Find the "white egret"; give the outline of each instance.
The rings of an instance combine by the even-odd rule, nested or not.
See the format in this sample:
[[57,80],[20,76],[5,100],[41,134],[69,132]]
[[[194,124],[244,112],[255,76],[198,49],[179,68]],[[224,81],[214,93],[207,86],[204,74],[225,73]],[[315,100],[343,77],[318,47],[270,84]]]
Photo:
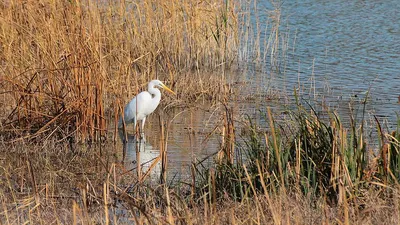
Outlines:
[[[159,80],[152,80],[148,85],[148,90],[140,93],[129,102],[126,106],[124,110],[124,117],[125,124],[134,123],[134,130],[136,130],[137,121],[142,121],[141,128],[141,132],[143,133],[146,117],[150,114],[155,111],[160,102],[161,98],[161,91],[157,88],[162,88],[174,94],[176,94]],[[120,118],[118,127],[121,128],[123,127],[123,123],[122,118]]]

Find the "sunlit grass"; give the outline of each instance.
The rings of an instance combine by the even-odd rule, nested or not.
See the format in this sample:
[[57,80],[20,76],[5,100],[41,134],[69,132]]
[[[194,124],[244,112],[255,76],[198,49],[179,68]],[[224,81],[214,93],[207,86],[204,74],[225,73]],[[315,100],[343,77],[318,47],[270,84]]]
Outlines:
[[[2,214],[11,223],[58,221],[58,223],[92,223],[107,224],[107,221],[119,224],[129,224],[131,220],[141,223],[225,224],[230,223],[300,223],[392,223],[397,220],[399,215],[398,204],[400,197],[398,190],[398,167],[396,155],[399,150],[398,134],[382,132],[389,142],[365,163],[356,154],[363,148],[354,148],[354,134],[344,132],[353,130],[360,131],[340,122],[339,115],[332,113],[332,120],[327,121],[318,117],[304,106],[298,105],[299,109],[292,111],[285,122],[275,120],[273,112],[265,114],[269,125],[276,129],[265,129],[255,122],[247,118],[246,132],[235,137],[235,147],[232,161],[223,153],[214,166],[210,169],[194,162],[191,177],[192,181],[184,180],[180,183],[155,185],[147,182],[151,177],[144,177],[142,181],[135,172],[127,171],[123,165],[116,163],[116,152],[121,150],[113,144],[92,146],[74,145],[72,149],[68,143],[62,144],[50,140],[44,149],[41,144],[3,145],[8,148],[7,154],[2,154],[1,178]],[[234,125],[238,126],[239,119],[229,109],[223,116],[231,115]],[[221,152],[226,152],[229,145],[229,138],[225,136],[227,140],[221,147]],[[361,173],[357,173],[360,163],[365,164],[361,169]],[[222,121],[219,126],[231,126]],[[316,147],[318,151],[309,152]],[[355,136],[361,137],[359,132]]]
[[[342,223],[346,224],[377,223],[395,223],[399,220],[400,138],[400,119],[396,131],[386,131],[376,118],[377,140],[369,140],[375,146],[367,146],[363,120],[357,121],[351,117],[350,125],[343,123],[335,111],[325,111],[327,117],[321,118],[311,105],[297,103],[297,108],[288,111],[282,123],[270,108],[261,113],[267,124],[263,127],[254,118],[237,115],[234,102],[236,92],[229,84],[226,71],[236,63],[269,61],[275,72],[283,66],[288,43],[280,32],[281,15],[279,8],[269,12],[269,25],[260,24],[257,17],[253,25],[250,14],[256,2],[220,1],[170,1],[166,3],[152,0],[132,1],[49,1],[8,1],[0,3],[0,66],[1,106],[0,197],[0,224],[11,224],[133,224],[282,224]],[[120,150],[111,140],[109,124],[116,121],[121,108],[153,78],[162,79],[178,93],[176,100],[165,95],[163,109],[188,107],[206,101],[221,107],[218,113],[220,121],[210,135],[220,135],[221,148],[210,150],[217,152],[213,168],[194,161],[190,170],[190,179],[171,184],[167,182],[168,123],[160,118],[160,133],[159,142],[161,167],[160,186],[149,183],[150,176],[138,167],[135,172],[129,171],[119,162]]]
[[238,41],[236,2],[232,1],[220,2],[172,1],[165,3],[149,0],[135,2],[125,1],[89,1],[79,1],[3,2],[0,14],[1,33],[0,38],[1,47],[0,59],[1,65],[2,105],[1,116],[6,119],[3,125],[10,136],[29,138],[57,135],[61,138],[73,136],[79,141],[90,140],[97,140],[106,133],[108,121],[107,115],[113,114],[123,106],[127,100],[144,88],[149,80],[157,78],[163,80],[174,89],[179,87],[179,93],[187,95],[187,99],[194,98],[200,93],[220,89],[219,84],[223,85],[222,72],[210,79],[199,75],[199,71],[224,71],[236,57]]

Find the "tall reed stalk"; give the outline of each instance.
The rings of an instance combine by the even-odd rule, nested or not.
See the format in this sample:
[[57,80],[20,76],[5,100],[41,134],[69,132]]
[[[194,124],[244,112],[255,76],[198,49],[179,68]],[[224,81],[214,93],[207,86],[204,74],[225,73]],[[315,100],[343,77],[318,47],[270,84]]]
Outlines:
[[[330,111],[326,112],[327,118],[321,118],[309,104],[302,104],[298,101],[297,110],[290,111],[284,123],[277,123],[270,108],[265,116],[269,121],[268,131],[260,131],[258,126],[248,117],[248,124],[242,140],[234,137],[236,157],[232,160],[228,160],[229,156],[226,151],[221,151],[217,154],[215,171],[205,169],[203,173],[199,170],[202,189],[198,190],[202,195],[215,193],[218,200],[227,196],[233,199],[242,201],[258,192],[283,193],[301,192],[303,194],[317,199],[324,196],[329,204],[348,205],[350,200],[359,197],[371,186],[385,186],[399,183],[399,138],[398,129],[390,133],[383,131],[378,120],[377,125],[379,136],[376,142],[381,143],[375,151],[380,154],[376,157],[370,153],[375,150],[368,148],[363,133],[364,117],[357,121],[355,115],[350,115],[351,120],[349,124],[344,124],[337,113]],[[230,141],[226,131],[222,134],[224,146]],[[235,127],[234,123],[228,127]]]
[[107,133],[108,115],[117,99],[121,99],[120,105],[144,88],[149,80],[158,78],[174,85],[191,79],[181,79],[184,71],[195,71],[215,69],[235,59],[235,54],[237,47],[237,14],[235,1],[203,2],[174,0],[167,3],[151,0],[143,0],[135,2],[121,1],[55,1],[45,0],[38,2],[7,1],[1,4],[0,17],[0,26],[2,30],[0,37],[1,48],[0,55],[2,92],[0,103],[4,106],[0,111],[0,117],[5,119],[2,123],[2,131],[8,139],[44,137],[56,136],[60,139],[73,137],[75,141],[96,140]]

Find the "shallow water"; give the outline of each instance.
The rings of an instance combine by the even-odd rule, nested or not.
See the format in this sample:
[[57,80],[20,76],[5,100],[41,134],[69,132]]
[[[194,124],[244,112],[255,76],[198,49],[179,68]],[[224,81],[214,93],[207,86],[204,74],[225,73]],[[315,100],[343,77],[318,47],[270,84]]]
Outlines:
[[[300,82],[305,88],[305,92],[308,92],[310,87],[315,87],[315,93],[313,89],[310,94],[321,93],[333,100],[340,100],[330,105],[342,105],[351,100],[358,100],[364,98],[367,91],[369,96],[369,113],[379,116],[388,120],[392,129],[396,114],[400,112],[399,96],[400,96],[400,25],[400,13],[397,0],[380,1],[355,1],[351,2],[343,0],[328,1],[316,0],[306,0],[304,1],[284,1],[282,8],[282,16],[284,20],[285,32],[290,32],[290,41],[287,59],[287,64],[282,80],[278,77],[275,85],[281,85],[290,91]],[[271,7],[266,1],[261,3],[267,7]]]
[[[284,1],[282,8],[281,35],[288,35],[289,39],[285,66],[280,68],[278,72],[270,70],[269,59],[264,62],[246,64],[239,73],[231,74],[232,85],[238,81],[246,84],[240,87],[233,85],[236,90],[240,89],[243,96],[250,96],[252,100],[236,102],[239,115],[250,115],[262,124],[261,112],[265,112],[267,106],[272,106],[277,114],[293,107],[294,97],[292,92],[295,88],[301,97],[311,103],[317,110],[327,107],[338,112],[344,122],[349,122],[350,115],[355,114],[360,121],[363,114],[365,99],[365,115],[366,125],[370,127],[369,135],[374,136],[376,125],[372,116],[377,117],[385,129],[390,131],[396,128],[397,119],[396,114],[400,113],[399,97],[400,93],[400,17],[398,2],[394,0],[382,1],[360,1],[350,2],[342,0],[329,1],[316,0]],[[213,131],[220,118],[214,111],[190,110],[182,113],[178,112],[164,114],[167,122],[176,115],[168,130],[168,161],[169,177],[189,175],[190,163],[207,156],[219,149],[220,141],[218,135],[206,136]],[[159,151],[159,124],[157,116],[153,115],[146,124],[146,143],[141,151],[142,163],[158,157]],[[127,158],[125,162],[128,168],[134,167],[135,155],[135,148],[133,144],[128,146]],[[259,1],[259,11],[274,9],[269,1]],[[268,96],[275,92],[279,94],[278,101],[270,101]],[[268,18],[260,15],[260,24],[265,24]]]
[[[175,180],[183,180],[190,175],[190,168],[192,163],[202,159],[214,153],[219,149],[220,143],[218,135],[208,135],[214,130],[218,119],[216,113],[202,110],[192,110],[187,111],[179,110],[164,114],[161,120],[170,125],[166,128],[168,133],[167,150],[167,180],[171,182]],[[145,135],[145,139],[136,140],[133,134],[133,126],[129,124],[127,130],[128,134],[128,141],[126,147],[126,156],[123,162],[126,168],[136,172],[137,163],[141,163],[142,173],[146,173],[160,155],[159,147],[160,145],[160,117],[158,113],[154,113],[146,120]],[[152,181],[157,182],[159,181],[161,169],[161,160],[159,160],[149,172]],[[124,136],[120,133],[118,146],[122,157],[123,147],[122,141]],[[141,149],[138,155],[136,149]],[[211,163],[210,160],[205,163]]]

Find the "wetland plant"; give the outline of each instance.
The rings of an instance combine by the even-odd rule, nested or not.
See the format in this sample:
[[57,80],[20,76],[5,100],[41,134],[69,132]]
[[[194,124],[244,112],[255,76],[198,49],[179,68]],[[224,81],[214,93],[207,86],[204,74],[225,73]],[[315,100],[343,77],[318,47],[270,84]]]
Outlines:
[[[201,195],[208,194],[216,201],[228,198],[239,201],[258,194],[275,193],[282,191],[293,193],[299,192],[306,196],[312,196],[314,200],[324,196],[330,204],[343,204],[347,198],[362,197],[366,190],[377,185],[393,185],[399,183],[399,138],[398,129],[390,134],[380,131],[380,137],[375,142],[382,142],[378,150],[379,155],[374,154],[372,149],[368,149],[363,133],[363,120],[357,128],[354,120],[346,127],[335,112],[327,112],[328,117],[321,118],[309,104],[305,106],[298,104],[297,110],[290,111],[290,130],[276,123],[269,108],[267,115],[269,122],[269,127],[264,131],[247,116],[247,133],[240,138],[235,138],[235,158],[232,160],[227,157],[225,146],[219,153],[216,162],[215,168],[203,170],[202,175],[198,178],[203,178],[203,182],[199,185]],[[378,130],[381,125],[377,122]]]

